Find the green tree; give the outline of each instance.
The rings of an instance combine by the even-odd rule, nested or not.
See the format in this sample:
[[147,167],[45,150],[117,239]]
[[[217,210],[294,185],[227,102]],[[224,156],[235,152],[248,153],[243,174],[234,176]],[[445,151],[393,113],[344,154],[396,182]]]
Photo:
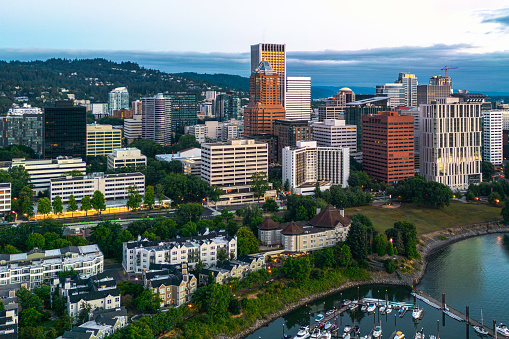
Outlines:
[[21,327],[24,327],[36,325],[41,321],[42,317],[42,313],[38,311],[34,308],[29,308],[27,309],[23,309],[20,313],[20,318],[19,322]]
[[353,258],[360,262],[365,262],[367,255],[367,244],[366,227],[358,221],[352,221],[348,235],[346,243],[349,247],[351,251]]
[[310,275],[312,269],[312,265],[308,257],[303,257],[295,259],[290,256],[285,262],[283,267],[283,271],[286,276],[291,279],[297,280],[298,279],[308,279]]
[[284,182],[283,189],[286,192],[290,191],[290,183],[288,179]]
[[497,192],[492,192],[488,197],[488,201],[490,204],[497,205],[501,204],[502,200],[502,199],[501,195]]
[[27,246],[30,250],[34,248],[44,249],[45,244],[45,240],[44,236],[38,233],[33,233],[29,235],[27,243]]
[[224,285],[215,284],[211,284],[206,287],[206,291],[204,303],[204,306],[208,315],[215,321],[228,317],[229,296],[228,291],[228,287]]
[[338,245],[334,246],[334,252],[336,259],[337,257],[337,262],[340,267],[348,267],[352,265],[352,256],[349,245],[344,244],[340,244],[342,245]]
[[[506,203],[504,207],[503,207],[501,211],[501,216],[502,214],[504,224],[509,225],[509,204]],[[4,250],[5,252],[5,249]]]
[[64,173],[61,174],[62,177],[70,176],[74,177],[77,176],[81,176],[84,174],[79,170],[75,169],[68,172]]
[[26,169],[22,166],[15,166],[9,168],[8,173],[11,179],[11,195],[14,197],[19,197],[20,194],[24,187],[31,187],[31,179],[30,175]]
[[88,196],[86,196],[82,198],[81,203],[81,208],[79,208],[83,211],[86,211],[86,215],[88,215],[88,210],[92,209],[92,207],[91,198]]
[[296,217],[296,221],[302,221],[309,220],[306,209],[304,206],[299,206],[299,208],[297,210]]
[[489,162],[482,162],[482,173],[483,181],[485,181],[487,182],[492,180],[492,177],[495,173],[494,165]]
[[33,191],[27,186],[26,186],[22,188],[20,193],[18,199],[14,201],[13,206],[18,212],[20,214],[27,218],[33,215],[34,214],[33,209],[33,200],[32,202]]
[[143,312],[146,311],[150,313],[155,313],[160,309],[162,301],[159,297],[157,293],[154,293],[150,290],[144,290],[135,300],[136,306],[139,310]]
[[83,301],[80,305],[80,310],[78,314],[78,320],[77,318],[78,324],[79,325],[80,325],[88,321],[89,319],[89,313],[91,312],[92,308],[92,307],[89,303],[85,303]]
[[91,201],[90,200],[92,207],[96,210],[101,211],[106,209],[105,200],[104,194],[101,191],[97,190],[93,193],[93,195]]
[[3,249],[2,252],[4,254],[14,254],[21,253],[21,251],[17,249],[17,248],[12,245],[8,244],[6,244]]
[[51,201],[49,200],[50,199],[46,197],[44,198],[39,199],[37,209],[38,213],[45,215],[51,212]]
[[197,203],[189,203],[178,206],[175,211],[174,216],[175,219],[180,226],[188,222],[198,222],[203,213],[204,209],[202,205]]
[[[468,190],[465,196],[465,197],[467,201],[471,201],[475,200],[475,196],[473,192],[469,190]],[[508,167],[509,169],[509,166],[507,166]]]
[[144,204],[148,206],[149,209],[152,209],[153,204],[154,206],[155,200],[154,187],[152,186],[147,186],[145,190],[144,200]]
[[252,188],[254,193],[254,196],[258,198],[258,203],[260,199],[260,197],[264,196],[266,191],[269,190],[269,185],[267,177],[267,174],[264,172],[257,172],[252,175],[251,180],[249,184]]
[[52,205],[53,209],[53,212],[58,215],[59,213],[60,215],[63,211],[63,205],[61,197],[58,194],[53,201]]
[[244,226],[239,228],[236,234],[237,236],[237,240],[238,246],[237,244],[238,255],[241,256],[245,255],[259,252],[259,241],[253,233],[249,227]]
[[127,207],[134,210],[138,209],[140,207],[142,200],[141,196],[138,191],[136,187],[132,186],[130,186],[128,190],[129,190],[129,195],[127,203]]
[[383,257],[386,253],[387,243],[383,234],[379,234],[375,236],[376,240],[375,241],[375,250],[377,254],[381,257]]
[[74,196],[75,195],[70,195],[69,198],[67,209],[67,211],[73,212],[77,210],[78,210],[78,205]]
[[24,287],[21,287],[16,293],[17,299],[18,297],[18,302],[20,305],[22,309],[26,309],[33,308],[38,312],[42,312],[43,309],[41,300],[33,293]]
[[433,181],[428,181],[424,187],[421,193],[421,202],[425,205],[431,207],[438,208],[442,208],[449,205],[452,197],[452,192],[450,188],[440,183]]
[[336,263],[334,249],[329,247],[314,252],[313,255],[315,267],[326,268],[333,268]]
[[43,284],[39,287],[35,288],[34,292],[44,304],[45,308],[48,309],[51,307],[51,300],[50,302],[51,294],[51,289],[49,285]]
[[262,207],[266,212],[270,212],[274,213],[278,211],[279,209],[279,207],[277,203],[274,199],[267,199],[263,205]]

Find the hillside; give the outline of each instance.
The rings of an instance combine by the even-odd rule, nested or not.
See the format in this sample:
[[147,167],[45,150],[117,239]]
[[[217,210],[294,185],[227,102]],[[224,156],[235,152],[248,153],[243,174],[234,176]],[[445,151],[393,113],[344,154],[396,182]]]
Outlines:
[[76,99],[87,99],[93,102],[107,102],[109,91],[116,87],[128,87],[131,101],[158,93],[182,92],[183,91],[195,93],[199,99],[202,92],[208,89],[237,90],[243,82],[236,78],[245,79],[237,76],[221,75],[209,75],[205,78],[199,79],[166,73],[141,67],[135,63],[127,62],[117,63],[101,59],[70,60],[66,59],[50,59],[46,61],[21,62],[17,61],[10,62],[0,61],[0,114],[5,114],[12,104],[27,102],[35,106],[41,107],[50,102],[67,98],[68,93],[74,94]]

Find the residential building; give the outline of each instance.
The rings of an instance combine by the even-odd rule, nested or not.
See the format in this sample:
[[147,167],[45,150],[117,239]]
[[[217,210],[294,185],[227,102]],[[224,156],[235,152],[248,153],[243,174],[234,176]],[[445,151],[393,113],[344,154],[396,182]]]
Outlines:
[[317,146],[324,147],[345,147],[349,148],[351,154],[357,151],[357,127],[354,125],[347,125],[345,120],[331,119],[326,119],[321,122],[316,122],[312,123],[313,140],[317,141]]
[[210,275],[212,276],[217,284],[227,284],[232,278],[241,280],[250,274],[266,267],[264,255],[256,255],[252,256],[246,256],[240,257],[236,260],[228,260],[218,264],[214,267],[206,268],[202,269],[199,273],[199,284],[202,285],[207,284]]
[[268,61],[262,61],[254,70],[250,78],[250,97],[248,106],[244,110],[244,135],[248,137],[259,134],[273,134],[273,124],[276,119],[284,119],[286,114],[285,110],[281,102],[281,88],[280,83],[281,79],[277,72],[275,72]]
[[86,163],[81,158],[63,157],[57,157],[56,159],[40,160],[26,160],[23,158],[14,159],[10,162],[5,162],[3,167],[1,169],[7,170],[12,167],[23,166],[30,176],[30,182],[35,193],[38,194],[43,192],[49,189],[51,179],[60,177],[64,174],[74,171],[78,171],[82,173],[86,173]]
[[127,140],[129,144],[130,143],[134,141],[142,138],[142,115],[134,115],[132,119],[125,119],[124,122],[124,136]]
[[285,108],[286,102],[285,94],[286,95],[286,44],[276,44],[260,43],[255,45],[251,45],[251,72],[255,71],[261,62],[265,61],[269,63],[280,78],[278,88],[279,96],[281,105]]
[[92,113],[95,119],[98,119],[109,116],[109,114],[108,103],[93,103],[92,106]]
[[142,115],[142,102],[141,100],[131,101],[131,109],[133,112],[134,113],[133,116],[136,115]]
[[144,287],[156,294],[158,294],[160,299],[162,300],[161,307],[178,307],[190,301],[192,296],[197,289],[198,285],[198,281],[195,276],[188,272],[187,263],[180,264],[182,265],[156,264],[150,266],[150,270],[143,272]]
[[406,106],[406,98],[405,94],[406,90],[402,83],[387,83],[384,85],[376,86],[376,94],[382,96],[380,95],[385,95],[389,98],[388,101],[388,107],[392,108],[400,106]]
[[483,123],[482,138],[483,136],[483,161],[488,162],[496,166],[499,166],[503,164],[503,120],[502,111],[498,110],[491,110],[489,111],[482,111]]
[[55,107],[48,107],[44,108],[45,136],[44,142],[45,148],[44,156],[48,159],[65,156],[85,158],[86,154],[86,108],[81,106],[74,106],[72,101],[64,101],[62,102],[56,102]]
[[467,191],[469,185],[482,182],[481,153],[481,103],[461,103],[459,98],[441,98],[430,104],[420,106],[421,116],[420,161],[420,173],[427,181],[436,181],[450,187],[453,190]]
[[54,280],[58,278],[58,273],[64,271],[69,271],[74,270],[82,278],[86,278],[103,272],[104,266],[104,257],[98,246],[94,245],[78,246],[71,246],[59,249],[43,250],[35,248],[28,253],[8,254],[0,254],[0,286],[16,284],[31,290],[44,284],[50,285],[54,285]]
[[171,104],[171,133],[177,133],[182,134],[184,131],[184,127],[194,125],[197,123],[197,119],[198,107],[195,94],[185,93],[176,93],[174,94],[170,94],[169,96]]
[[126,87],[120,87],[113,89],[109,94],[109,116],[113,116],[113,112],[116,110],[127,109],[129,109],[129,95],[128,91]]
[[117,110],[114,110],[113,112],[113,116],[117,118],[124,119],[131,119],[134,115],[134,110],[128,109],[121,109]]
[[312,140],[312,130],[309,124],[308,120],[296,120],[284,119],[274,121],[274,135],[277,136],[278,142],[278,148],[277,152],[278,156],[278,162],[282,162],[282,149],[287,146],[296,146],[296,141],[301,141]]
[[417,105],[419,106],[422,104],[430,104],[440,98],[450,97],[452,93],[452,83],[451,78],[448,77],[436,76],[431,77],[428,85],[418,85],[417,90]]
[[8,309],[0,311],[0,337],[3,339],[18,339],[18,323],[19,321],[18,316],[18,312],[17,308],[15,309]]
[[118,308],[104,309],[96,308],[91,314],[91,320],[88,321],[77,327],[73,327],[70,331],[66,331],[60,338],[63,339],[74,339],[78,338],[83,339],[101,339],[113,334],[122,328],[126,327],[128,324],[128,315],[125,307],[116,307]]
[[311,77],[286,77],[286,96],[285,101],[286,119],[305,120],[311,120]]
[[140,237],[136,240],[123,243],[122,262],[122,266],[127,273],[142,273],[149,270],[151,265],[156,264],[165,264],[178,265],[187,264],[193,268],[200,260],[206,266],[213,266],[217,264],[217,256],[220,251],[225,251],[228,256],[235,258],[237,257],[237,236],[231,237],[225,230],[217,230],[209,232],[207,230],[204,234],[192,237],[183,237],[162,241],[149,241],[148,239]]
[[7,183],[0,183],[0,213],[10,213],[11,211],[11,183],[9,182]]
[[141,153],[140,149],[134,148],[119,148],[112,150],[114,151],[107,156],[107,169],[113,169],[123,167],[131,167],[135,168],[139,166],[146,166],[147,162],[147,157]]
[[412,116],[414,119],[414,171],[417,173],[421,172],[420,171],[420,124],[421,118],[419,109],[415,107],[410,108],[402,107],[398,109],[398,113],[402,116]]
[[8,116],[0,117],[0,147],[6,148],[11,145],[21,145],[29,147],[41,158],[44,154],[44,116],[41,109],[25,104],[21,107],[10,108],[7,113]]
[[87,124],[87,156],[106,156],[112,152],[115,149],[122,147],[122,131],[118,129],[113,129],[113,125],[99,125],[95,123],[93,124]]
[[286,252],[305,252],[318,250],[335,245],[346,240],[352,221],[344,215],[344,209],[338,210],[331,205],[329,205],[315,216],[310,221],[292,222],[285,224],[266,220],[258,226],[258,236],[262,245],[268,246],[281,244]]
[[172,135],[172,106],[170,98],[165,97],[160,93],[155,96],[142,98],[142,139],[149,139],[161,145],[171,145]]
[[363,146],[363,170],[371,177],[391,185],[392,184],[414,176],[414,122],[412,116],[402,116],[395,112],[380,112],[378,115],[363,116],[363,136],[362,140]]
[[299,141],[295,147],[283,147],[282,176],[283,183],[288,182],[291,189],[296,189],[305,184],[314,184],[317,182],[325,181],[335,185],[348,186],[350,159],[350,152],[349,148],[324,147],[318,147],[316,141]]
[[356,97],[354,92],[350,88],[344,87],[338,90],[338,91],[333,97],[326,100],[324,105],[321,105],[318,109],[318,120],[323,121],[326,119],[344,119],[344,116],[343,116],[347,103],[354,102]]
[[408,107],[417,107],[417,90],[418,82],[417,78],[415,74],[409,73],[399,73],[399,76],[395,83],[399,83],[403,85],[404,89],[404,93],[405,101],[404,105]]
[[347,125],[355,125],[357,128],[357,146],[359,150],[362,150],[362,116],[367,115],[378,114],[378,112],[387,110],[388,104],[387,106],[388,97],[372,96],[372,97],[359,100],[347,103],[345,108],[344,115],[344,120]]
[[145,177],[141,172],[112,174],[105,174],[100,172],[82,176],[68,176],[51,179],[50,186],[50,197],[52,202],[58,194],[64,203],[68,201],[72,194],[78,202],[85,196],[92,196],[97,189],[103,193],[106,200],[113,199],[126,199],[130,196],[129,187],[135,187],[138,193],[142,196],[145,194]]

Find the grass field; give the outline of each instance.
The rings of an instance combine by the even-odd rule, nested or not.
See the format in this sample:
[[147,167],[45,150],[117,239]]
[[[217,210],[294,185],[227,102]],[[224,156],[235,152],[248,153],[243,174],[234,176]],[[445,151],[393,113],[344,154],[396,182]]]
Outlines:
[[375,229],[382,233],[389,228],[393,227],[393,224],[398,221],[406,221],[414,223],[416,226],[418,234],[426,233],[450,227],[454,227],[469,224],[492,221],[500,218],[500,208],[483,205],[469,204],[465,204],[457,202],[451,202],[451,206],[441,209],[423,208],[411,203],[403,203],[401,207],[394,209],[370,206],[355,207],[345,209],[345,214],[349,215],[358,213],[362,213],[369,217],[373,222]]

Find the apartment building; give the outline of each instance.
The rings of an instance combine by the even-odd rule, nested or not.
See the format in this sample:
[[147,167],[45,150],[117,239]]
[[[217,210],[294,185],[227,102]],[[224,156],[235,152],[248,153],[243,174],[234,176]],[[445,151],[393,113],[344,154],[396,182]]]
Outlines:
[[144,272],[143,276],[144,286],[146,289],[151,290],[154,294],[158,294],[162,301],[161,306],[166,307],[178,307],[190,301],[192,296],[198,287],[198,281],[195,276],[188,272],[187,264],[178,265],[154,264],[149,271]]
[[91,318],[92,319],[77,327],[73,327],[70,331],[67,331],[59,338],[64,339],[101,339],[113,334],[118,331],[118,330],[127,326],[129,317],[124,306],[112,309],[95,309],[91,314]]
[[120,148],[112,150],[114,151],[107,155],[107,169],[114,169],[122,167],[131,167],[135,168],[138,166],[146,166],[147,162],[147,157],[141,153],[140,149],[134,148]]
[[11,183],[0,183],[0,213],[11,212]]
[[489,162],[496,166],[502,165],[503,161],[503,111],[497,110],[492,110],[488,111],[482,111],[483,123],[482,138],[483,136],[483,162]]
[[0,311],[0,337],[3,339],[18,339],[18,324],[19,320],[17,307],[14,309],[9,309]]
[[357,151],[357,127],[354,125],[350,125],[346,124],[345,120],[331,119],[324,119],[323,122],[315,122],[312,124],[313,140],[317,141],[317,146],[322,147],[345,147],[350,149],[350,153],[353,153]]
[[242,280],[251,273],[266,267],[265,260],[265,255],[255,255],[239,257],[237,260],[228,260],[222,263],[217,264],[215,267],[205,268],[199,272],[199,284],[203,285],[208,283],[209,274],[213,277],[215,282],[219,284],[227,284],[231,278]]

